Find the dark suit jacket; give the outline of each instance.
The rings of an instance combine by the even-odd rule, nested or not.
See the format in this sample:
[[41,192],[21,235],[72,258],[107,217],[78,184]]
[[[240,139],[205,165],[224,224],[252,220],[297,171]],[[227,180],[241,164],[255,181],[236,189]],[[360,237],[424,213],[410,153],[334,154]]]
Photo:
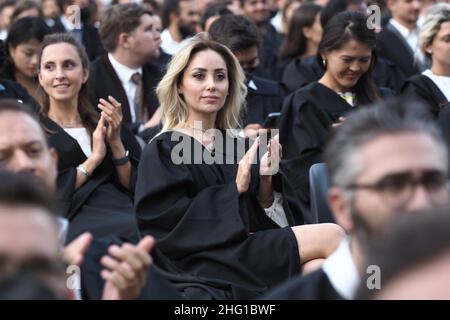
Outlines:
[[248,94],[246,98],[247,105],[245,110],[243,110],[242,117],[243,127],[249,124],[257,123],[262,125],[268,114],[274,112],[280,112],[284,97],[283,91],[280,85],[276,82],[253,76],[252,79],[258,90],[248,87]]
[[14,99],[19,100],[26,105],[30,107],[32,112],[38,112],[39,106],[37,103],[20,84],[14,81],[8,79],[0,78],[0,99]]
[[[82,29],[82,42],[85,48],[90,61],[94,61],[98,57],[105,53],[105,51],[103,47],[96,27],[88,23],[84,23]],[[67,31],[64,26],[59,19],[55,20],[55,25],[51,28],[53,32],[63,33]]]
[[414,53],[402,35],[389,23],[388,24],[378,36],[377,44],[380,56],[395,64],[397,67],[398,77],[397,81],[400,81],[399,86],[408,78],[421,72],[421,66],[416,64],[414,60]]
[[[100,98],[107,99],[108,95],[112,96],[122,104],[123,118],[123,122],[127,124],[136,134],[139,124],[131,124],[131,114],[127,96],[125,91],[119,78],[109,60],[106,54],[97,59],[91,66],[91,72],[88,84],[88,88],[92,103],[96,107]],[[144,105],[150,118],[157,109],[159,105],[155,90],[158,83],[161,78],[161,71],[159,67],[149,63],[147,63],[143,68]]]
[[262,299],[265,300],[341,300],[343,299],[334,288],[326,275],[321,268],[305,276],[299,275],[285,283],[268,292]]

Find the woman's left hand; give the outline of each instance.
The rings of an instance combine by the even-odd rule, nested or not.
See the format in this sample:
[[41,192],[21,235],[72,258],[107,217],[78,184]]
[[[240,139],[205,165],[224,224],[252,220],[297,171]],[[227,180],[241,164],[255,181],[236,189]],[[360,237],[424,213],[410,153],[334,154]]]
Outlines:
[[278,172],[279,168],[279,163],[282,157],[282,147],[280,143],[279,144],[279,139],[278,135],[268,141],[267,152],[262,156],[260,164],[260,176],[270,176],[274,175]]
[[106,139],[109,144],[116,143],[120,141],[120,134],[123,117],[121,104],[115,99],[112,96],[108,96],[108,101],[104,99],[100,99],[98,106],[101,112],[108,124],[106,134]]

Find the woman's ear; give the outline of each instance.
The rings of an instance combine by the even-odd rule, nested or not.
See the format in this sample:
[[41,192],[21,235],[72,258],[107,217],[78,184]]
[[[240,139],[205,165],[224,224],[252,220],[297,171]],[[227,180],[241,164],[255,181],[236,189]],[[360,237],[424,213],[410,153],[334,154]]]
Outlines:
[[422,47],[422,50],[427,54],[431,55],[432,53],[431,47],[431,43],[424,43]]
[[12,60],[14,60],[15,50],[14,46],[13,48],[11,44],[8,45],[8,50],[9,56],[10,56]]
[[83,77],[82,82],[84,85],[87,81],[89,77],[90,72],[89,69],[90,68],[87,68],[83,69]]
[[305,38],[309,40],[311,38],[311,34],[312,28],[310,27],[304,26],[306,27],[303,27],[301,31],[305,37]]

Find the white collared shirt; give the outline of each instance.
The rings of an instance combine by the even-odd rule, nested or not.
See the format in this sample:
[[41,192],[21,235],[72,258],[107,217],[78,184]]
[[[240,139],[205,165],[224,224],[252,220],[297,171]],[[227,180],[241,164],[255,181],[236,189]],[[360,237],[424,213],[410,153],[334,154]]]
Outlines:
[[431,79],[444,95],[447,99],[447,101],[450,101],[450,76],[441,76],[433,74],[431,70],[429,69],[428,69],[421,73]]
[[413,30],[411,31],[392,18],[391,18],[389,22],[405,39],[409,45],[413,52],[416,52],[418,48],[418,37],[419,31],[417,27]]
[[136,122],[135,104],[134,102],[135,97],[136,85],[131,79],[132,75],[137,72],[143,74],[142,68],[132,69],[120,63],[113,57],[111,53],[108,53],[108,58],[111,64],[122,84],[122,86],[127,96],[131,117],[132,122]]
[[352,256],[350,248],[350,240],[348,236],[341,241],[339,246],[325,261],[322,266],[322,269],[327,276],[334,289],[344,298],[348,300],[353,300],[361,281],[360,277]]
[[173,39],[168,29],[164,29],[166,30],[163,30],[160,36],[162,42],[160,47],[167,53],[173,56],[173,55],[177,54],[180,49],[188,43],[191,38],[190,37],[182,40],[181,42],[178,42]]
[[248,87],[256,91],[258,90],[258,88],[253,80],[250,80],[248,84]]

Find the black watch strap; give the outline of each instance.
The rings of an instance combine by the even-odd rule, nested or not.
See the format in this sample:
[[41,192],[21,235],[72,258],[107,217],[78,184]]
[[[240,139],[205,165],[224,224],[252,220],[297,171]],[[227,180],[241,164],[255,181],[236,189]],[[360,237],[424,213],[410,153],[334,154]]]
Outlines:
[[126,164],[129,160],[129,152],[130,151],[126,150],[125,156],[121,158],[115,159],[117,158],[112,158],[112,161],[115,166],[120,166]]

